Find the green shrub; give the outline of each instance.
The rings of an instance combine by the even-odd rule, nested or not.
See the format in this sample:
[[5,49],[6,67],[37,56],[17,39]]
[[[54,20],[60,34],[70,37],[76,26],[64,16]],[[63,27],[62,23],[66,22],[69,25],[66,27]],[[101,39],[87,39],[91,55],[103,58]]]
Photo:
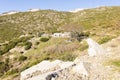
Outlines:
[[9,65],[4,62],[0,62],[0,76],[4,75],[5,72],[9,70]]
[[18,73],[18,69],[12,69],[8,71],[7,70],[6,75],[11,75],[17,73]]
[[[0,55],[2,55],[9,51],[9,50],[13,48],[19,43],[23,42],[23,43],[27,41],[29,39],[33,37],[31,36],[27,37],[23,37],[16,39],[13,40],[8,43],[5,44],[0,47],[1,48],[2,46],[2,49],[0,51]],[[33,43],[28,42],[26,43],[27,47],[26,45],[26,50],[30,49],[32,44]]]
[[76,57],[76,55],[74,55],[71,53],[65,53],[65,54],[60,56],[59,59],[65,61],[73,61]]
[[22,55],[19,57],[19,61],[24,61],[28,58],[27,57]]
[[39,45],[40,43],[41,42],[36,42],[35,45]]
[[29,50],[31,48],[32,44],[31,42],[27,42],[25,43],[26,47],[25,45],[25,50]]
[[50,39],[48,38],[41,38],[40,41],[45,42],[46,42]]
[[89,31],[85,32],[82,34],[86,37],[89,37],[90,33]]

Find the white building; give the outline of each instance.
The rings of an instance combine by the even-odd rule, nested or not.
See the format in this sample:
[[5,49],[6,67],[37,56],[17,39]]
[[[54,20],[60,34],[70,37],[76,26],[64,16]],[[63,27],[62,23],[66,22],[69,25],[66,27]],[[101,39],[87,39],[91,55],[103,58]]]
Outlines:
[[51,36],[53,37],[60,38],[61,37],[66,38],[70,38],[71,37],[71,33],[69,32],[65,32],[63,33],[55,33]]

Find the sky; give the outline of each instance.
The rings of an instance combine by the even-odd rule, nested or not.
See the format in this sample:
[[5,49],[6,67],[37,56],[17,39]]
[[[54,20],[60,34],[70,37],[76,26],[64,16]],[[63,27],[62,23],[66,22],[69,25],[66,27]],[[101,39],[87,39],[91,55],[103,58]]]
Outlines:
[[37,8],[42,9],[51,9],[61,11],[68,11],[80,8],[93,8],[101,6],[120,6],[120,0],[1,0],[0,3],[0,13],[7,12],[13,10],[21,11],[25,11],[29,9],[34,9],[36,8],[39,9]]

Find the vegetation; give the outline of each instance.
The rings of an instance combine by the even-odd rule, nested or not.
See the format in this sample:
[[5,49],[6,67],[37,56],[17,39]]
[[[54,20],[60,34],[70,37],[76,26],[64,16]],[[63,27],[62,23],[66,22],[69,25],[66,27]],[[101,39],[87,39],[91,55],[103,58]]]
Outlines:
[[116,60],[112,62],[112,64],[118,67],[120,67],[120,60]]
[[85,44],[80,47],[80,51],[83,51],[89,47],[87,46],[89,45]]
[[19,61],[24,61],[28,58],[27,57],[22,55],[19,57]]
[[113,59],[115,60],[110,60],[107,64],[107,65],[111,65],[115,68],[114,69],[120,72],[120,59]]
[[35,45],[39,45],[40,43],[41,42],[36,42]]
[[83,32],[79,33],[81,32],[77,33],[79,32],[71,32],[71,38],[78,39],[76,40],[80,41],[85,38],[86,38],[91,34],[89,32],[85,32],[87,33]]
[[100,44],[102,44],[107,42],[112,39],[112,37],[106,36],[104,37],[97,42]]
[[3,76],[5,72],[7,72],[10,68],[11,66],[9,64],[9,60],[7,59],[4,61],[0,61],[0,76]]
[[[15,47],[18,43],[25,42],[32,37],[22,37],[20,38],[11,40],[9,43],[4,44],[1,46],[0,47],[0,55],[2,55],[9,51],[11,49]],[[26,45],[26,49],[29,49],[31,47],[31,43],[26,43],[27,47]]]
[[26,47],[25,45],[25,50],[27,50],[31,48],[32,44],[31,42],[27,42],[25,43]]
[[[107,42],[113,38],[118,36],[120,32],[120,26],[119,19],[120,21],[120,16],[119,11],[120,13],[120,7],[99,7],[101,8],[87,9],[83,10],[76,13],[64,12],[60,12],[52,10],[42,10],[34,12],[21,12],[16,14],[10,15],[0,16],[0,43],[7,41],[6,42],[5,44],[0,44],[0,76],[7,75],[12,75],[15,73],[21,72],[22,71],[44,60],[54,60],[59,59],[65,61],[72,61],[80,54],[73,54],[77,51],[83,51],[89,47],[86,43],[81,44],[80,42],[85,38],[90,36],[91,37],[95,39],[97,39],[100,44]],[[42,33],[51,34],[56,32],[71,32],[71,35],[72,39],[68,38],[51,38],[41,37]],[[23,55],[22,55],[18,52],[12,53],[8,53],[10,52],[8,51],[17,46],[25,46],[25,50],[29,50]],[[38,41],[29,42],[29,41],[33,36],[31,35],[34,35],[34,37],[38,37],[41,39]],[[7,57],[8,59],[10,55],[15,55],[15,60],[3,60]],[[118,67],[119,67],[119,61],[114,61],[112,64]],[[31,36],[19,37],[21,35],[26,35],[27,34]],[[69,42],[65,41],[69,39],[74,41]],[[19,67],[14,65],[19,64]],[[12,68],[10,64],[10,62],[12,64]],[[75,39],[77,40],[72,40]]]
[[[16,14],[3,16],[0,16],[0,42],[9,41],[12,39],[17,37],[23,34],[24,34],[30,33],[35,34],[39,33],[38,37],[39,35],[40,37],[42,32],[51,33],[58,31],[69,31],[75,30],[73,31],[77,32],[75,31],[80,32],[83,30],[88,30],[91,32],[98,34],[102,33],[102,31],[107,32],[108,32],[113,35],[114,34],[118,34],[119,30],[120,23],[119,22],[120,16],[119,12],[120,12],[119,6],[115,6],[111,7],[102,7],[91,9],[87,9],[80,11],[76,13],[64,12],[60,12],[52,10],[42,10],[34,12],[21,12]],[[34,30],[33,28],[34,26]],[[7,33],[9,34],[6,34]]]
[[19,72],[18,71],[17,69],[12,69],[8,71],[7,71],[5,75],[12,75]]
[[46,42],[50,39],[48,38],[41,38],[40,41],[45,42]]

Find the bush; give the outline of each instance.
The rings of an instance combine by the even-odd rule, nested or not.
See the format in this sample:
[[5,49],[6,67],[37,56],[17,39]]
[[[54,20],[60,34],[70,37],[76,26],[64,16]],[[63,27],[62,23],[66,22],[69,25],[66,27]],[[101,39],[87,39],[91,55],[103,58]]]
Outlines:
[[0,62],[0,76],[4,75],[5,72],[9,70],[9,65],[4,62]]
[[41,42],[36,42],[35,45],[39,45],[40,43]]
[[[2,49],[0,51],[0,55],[2,55],[9,51],[11,49],[15,47],[18,43],[25,42],[29,39],[32,38],[31,36],[29,37],[22,37],[18,39],[15,39],[11,41],[10,42],[5,44],[0,47],[1,48],[2,46]],[[30,49],[32,44],[31,43],[27,43],[26,46],[27,44],[26,49]]]
[[18,73],[18,69],[13,69],[8,71],[7,70],[6,75],[11,75],[17,73]]
[[50,39],[48,38],[41,38],[40,41],[45,42],[46,42]]
[[26,47],[25,45],[25,50],[29,50],[31,48],[32,44],[31,42],[27,42],[25,43]]
[[22,56],[19,57],[19,61],[24,61],[28,58],[27,57],[22,55]]
[[87,32],[82,33],[84,34],[84,36],[89,37],[90,33],[88,30]]
[[2,49],[1,51],[0,49],[0,55],[4,54],[3,53]]

